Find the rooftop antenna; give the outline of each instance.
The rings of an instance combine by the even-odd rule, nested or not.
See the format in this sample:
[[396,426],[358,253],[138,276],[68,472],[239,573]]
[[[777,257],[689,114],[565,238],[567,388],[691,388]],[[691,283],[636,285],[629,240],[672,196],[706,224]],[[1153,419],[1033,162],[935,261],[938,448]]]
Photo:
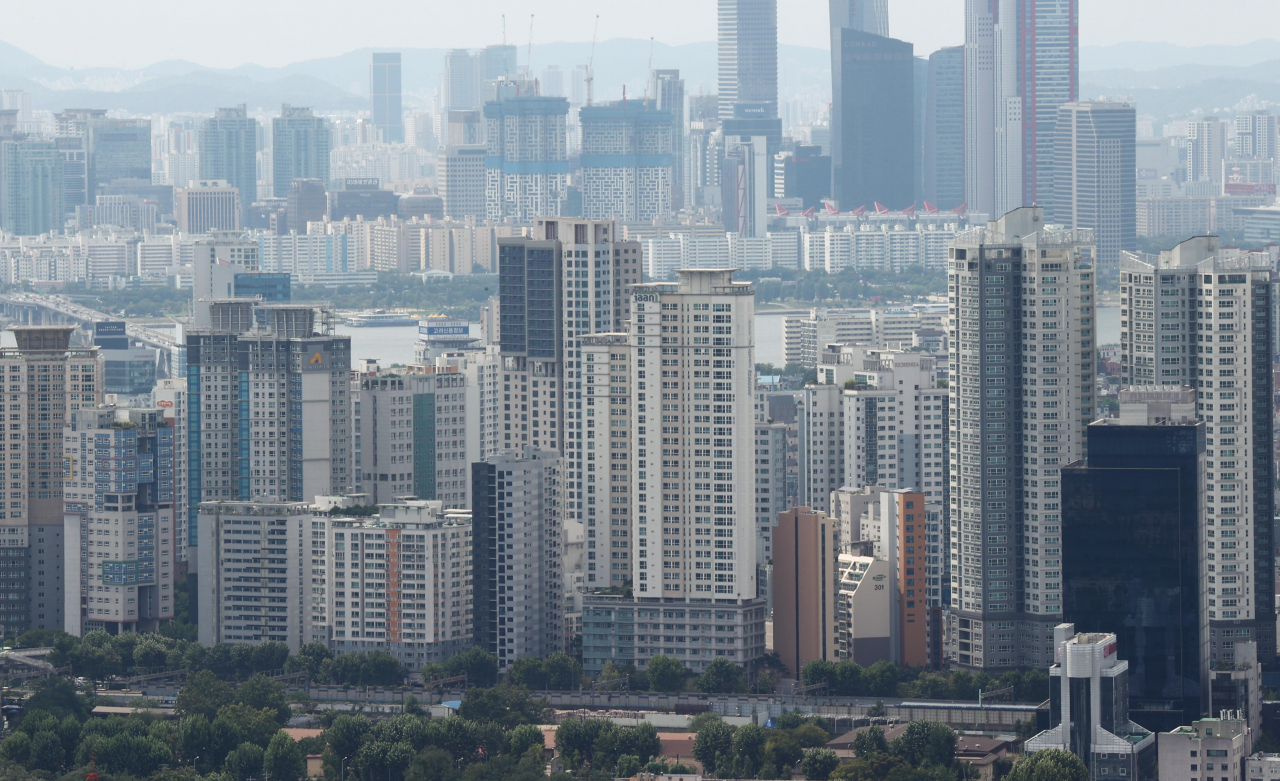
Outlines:
[[591,107],[592,103],[593,77],[593,71],[594,51],[597,39],[599,15],[595,17],[595,25],[593,31],[593,35],[591,51],[586,77],[586,105]]
[[506,46],[506,25],[505,14],[502,14],[502,40],[503,46]]
[[530,23],[528,47],[526,62],[526,66],[528,73],[528,78],[532,79],[532,68],[531,51],[534,16],[532,13],[530,16]]

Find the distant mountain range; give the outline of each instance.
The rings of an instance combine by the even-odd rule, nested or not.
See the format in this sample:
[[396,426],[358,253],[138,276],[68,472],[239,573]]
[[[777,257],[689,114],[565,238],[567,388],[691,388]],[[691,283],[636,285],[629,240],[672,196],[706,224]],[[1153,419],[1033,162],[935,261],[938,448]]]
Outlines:
[[[323,111],[365,109],[370,48],[278,67],[247,65],[224,70],[181,60],[168,60],[135,70],[111,68],[67,69],[46,63],[11,44],[0,42],[0,88],[17,88],[31,92],[36,109],[57,110],[68,107],[108,108],[138,113],[207,113],[218,107],[246,103],[252,109],[270,110],[286,102]],[[1196,109],[1231,108],[1249,96],[1280,104],[1280,40],[1259,40],[1243,45],[1186,47],[1162,43],[1126,43],[1103,47],[1082,47],[1082,98],[1127,97],[1137,101],[1140,112],[1160,117],[1183,116]],[[716,92],[716,44],[711,42],[672,46],[645,40],[621,38],[598,42],[594,54],[594,89],[597,100],[615,100],[622,97],[643,98],[649,68],[678,68],[685,80],[687,95]],[[780,89],[784,98],[806,96],[813,102],[830,100],[829,52],[819,48],[779,46]],[[445,49],[403,49],[402,83],[406,108],[430,108],[443,68]],[[534,75],[541,76],[549,65],[560,67],[567,85],[574,67],[586,64],[592,55],[590,43],[557,42],[518,48],[522,68],[531,53]]]
[[[12,45],[0,41],[0,88],[24,89],[32,94],[35,108],[55,110],[73,106],[115,109],[137,113],[205,113],[222,106],[246,103],[251,108],[269,109],[285,102],[321,110],[358,110],[366,107],[370,48],[274,68],[252,65],[222,70],[175,59],[134,70],[108,68],[68,69],[50,65]],[[712,42],[673,46],[634,39],[614,39],[597,43],[594,56],[594,93],[598,100],[614,100],[623,97],[643,98],[649,68],[680,68],[688,94],[708,94],[716,92],[716,44]],[[829,55],[826,50],[781,45],[779,63],[784,94],[829,94]],[[402,85],[406,107],[430,108],[443,68],[445,49],[402,49]],[[566,85],[575,66],[586,65],[591,56],[591,43],[549,43],[531,47],[534,76],[540,76],[549,65],[560,66]],[[529,50],[519,46],[519,61],[524,67]]]

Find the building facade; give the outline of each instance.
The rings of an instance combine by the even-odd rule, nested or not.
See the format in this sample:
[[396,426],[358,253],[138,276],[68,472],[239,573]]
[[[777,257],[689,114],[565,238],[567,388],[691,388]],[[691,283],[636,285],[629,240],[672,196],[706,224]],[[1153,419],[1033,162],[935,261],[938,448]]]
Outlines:
[[1136,112],[1131,104],[1102,102],[1067,103],[1059,108],[1055,132],[1054,187],[1048,217],[1054,224],[1067,228],[1086,228],[1094,231],[1098,247],[1098,269],[1109,273],[1119,268],[1121,253],[1136,250]]
[[[297,107],[284,104],[281,109],[281,115],[272,119],[272,153],[273,193],[276,198],[287,198],[293,190],[294,179],[317,180],[325,184],[330,180],[330,153],[333,135],[328,119],[315,116],[309,108]],[[304,222],[300,224],[290,223],[288,227],[298,233],[307,232]]]
[[100,627],[113,633],[153,631],[175,615],[176,536],[175,505],[177,495],[176,472],[179,467],[174,428],[159,409],[126,409],[111,406],[75,411],[63,432],[64,476],[64,528],[65,552],[61,579],[49,588],[62,592],[64,630],[77,637]]
[[516,220],[529,220],[556,215],[568,182],[567,133],[568,102],[565,98],[543,97],[512,97],[486,103],[484,109],[487,132],[486,180],[485,189],[486,216],[493,221],[513,216]]
[[475,644],[498,658],[500,668],[508,668],[518,657],[544,657],[564,650],[564,580],[562,557],[564,526],[561,458],[554,452],[526,447],[518,451],[513,450],[472,465],[473,523],[472,541],[473,627]]
[[1210,573],[1231,578],[1230,593],[1215,594],[1209,606],[1210,660],[1230,659],[1237,643],[1256,641],[1259,660],[1266,662],[1276,654],[1273,525],[1274,504],[1271,359],[1274,311],[1270,256],[1264,253],[1236,253],[1219,249],[1216,236],[1194,237],[1157,256],[1128,254],[1122,259],[1120,277],[1124,306],[1121,330],[1121,368],[1123,384],[1195,387],[1197,413],[1206,423],[1206,504],[1205,535],[1202,539]]
[[721,119],[734,117],[734,105],[741,103],[772,104],[775,117],[778,95],[777,0],[721,0],[718,4],[718,93]]
[[1053,659],[1052,627],[1061,621],[1060,469],[1085,456],[1085,427],[1094,417],[1094,238],[1089,230],[1060,231],[1045,229],[1043,208],[1021,208],[982,228],[960,233],[953,247],[949,283],[952,311],[949,415],[951,614],[947,651],[950,661],[966,667],[1044,666]]

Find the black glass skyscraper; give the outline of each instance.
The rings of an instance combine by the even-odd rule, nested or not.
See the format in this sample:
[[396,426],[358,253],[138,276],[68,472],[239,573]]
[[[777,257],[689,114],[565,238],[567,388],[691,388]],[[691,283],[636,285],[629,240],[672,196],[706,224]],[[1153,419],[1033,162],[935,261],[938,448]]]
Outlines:
[[1063,619],[1082,632],[1115,632],[1119,644],[1118,655],[1130,662],[1130,710],[1134,720],[1155,731],[1168,731],[1202,716],[1201,685],[1207,666],[1205,651],[1207,623],[1201,608],[1198,531],[1201,496],[1200,485],[1206,450],[1205,425],[1190,419],[1181,424],[1123,425],[1112,418],[1088,426],[1088,458],[1062,469],[1062,561]]
[[839,44],[838,53],[834,53],[832,142],[835,196],[842,210],[853,210],[863,205],[870,209],[876,201],[893,210],[903,209],[913,204],[915,196],[916,170],[915,85],[913,44],[844,27],[832,36]]

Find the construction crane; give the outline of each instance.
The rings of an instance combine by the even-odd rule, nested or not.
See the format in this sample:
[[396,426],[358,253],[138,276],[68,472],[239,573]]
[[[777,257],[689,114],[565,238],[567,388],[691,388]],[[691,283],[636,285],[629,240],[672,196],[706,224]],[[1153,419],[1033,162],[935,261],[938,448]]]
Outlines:
[[593,35],[591,51],[586,77],[586,106],[592,106],[593,79],[593,69],[594,53],[598,31],[598,26],[599,16],[597,15],[595,21],[595,25],[593,31]]
[[533,80],[532,61],[531,57],[532,37],[533,31],[534,15],[530,14],[530,21],[529,36],[526,61],[527,74],[528,80]]

